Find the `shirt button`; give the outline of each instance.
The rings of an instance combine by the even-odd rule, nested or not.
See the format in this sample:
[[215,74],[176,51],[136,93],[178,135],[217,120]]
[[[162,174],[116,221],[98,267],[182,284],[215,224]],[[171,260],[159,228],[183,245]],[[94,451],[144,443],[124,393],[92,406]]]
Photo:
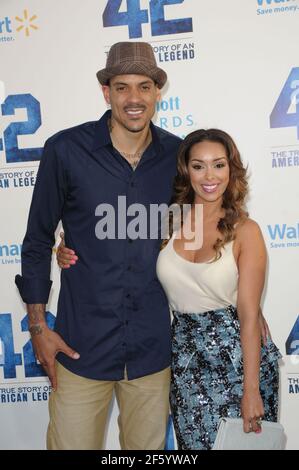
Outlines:
[[121,344],[123,345],[121,346],[126,347],[126,343],[125,342]]
[[126,327],[127,326],[129,322],[128,321],[127,319],[125,322]]
[[126,294],[126,298],[129,298],[127,299],[131,298],[131,294],[127,293],[129,294]]
[[130,184],[131,187],[134,187],[135,185],[134,181],[133,183],[132,181]]
[[132,270],[132,266],[130,264],[127,268],[128,271],[131,271]]

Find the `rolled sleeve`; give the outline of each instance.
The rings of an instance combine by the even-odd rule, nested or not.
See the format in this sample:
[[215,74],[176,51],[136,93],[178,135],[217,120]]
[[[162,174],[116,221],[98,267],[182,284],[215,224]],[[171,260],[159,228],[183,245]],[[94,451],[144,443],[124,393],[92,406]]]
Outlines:
[[47,304],[52,284],[52,281],[35,278],[26,278],[16,274],[15,281],[23,301],[28,304]]
[[67,178],[65,164],[65,156],[60,143],[55,136],[46,142],[41,160],[36,182],[31,203],[26,234],[22,246],[22,276],[18,275],[14,279],[24,303],[47,303],[52,283],[50,279],[52,249],[55,243],[55,231],[62,216],[65,200],[67,188]]

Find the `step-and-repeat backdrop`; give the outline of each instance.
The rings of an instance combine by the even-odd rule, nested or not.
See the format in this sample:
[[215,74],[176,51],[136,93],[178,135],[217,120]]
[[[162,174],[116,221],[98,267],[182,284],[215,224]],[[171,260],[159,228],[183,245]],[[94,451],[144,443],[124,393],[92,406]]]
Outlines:
[[[263,308],[274,338],[283,353],[281,364],[280,420],[286,429],[288,449],[299,449],[299,290],[298,285],[299,251],[298,177],[299,173],[299,0],[85,0],[63,0],[56,2],[49,0],[0,0],[0,269],[0,449],[44,449],[48,416],[49,382],[35,360],[29,336],[25,309],[14,284],[15,274],[20,272],[20,255],[30,202],[43,145],[46,139],[58,130],[98,118],[107,109],[94,73],[105,65],[107,51],[114,42],[125,40],[144,40],[152,44],[158,64],[168,72],[169,80],[157,109],[155,122],[164,129],[182,136],[199,127],[216,127],[226,130],[234,137],[249,168],[251,193],[249,203],[250,215],[261,225],[269,256],[269,266]],[[54,324],[59,286],[59,271],[53,262],[52,277],[54,281],[48,312],[48,323]],[[118,449],[117,408],[114,402],[107,437],[106,449]],[[171,429],[168,443],[171,448],[172,435]]]

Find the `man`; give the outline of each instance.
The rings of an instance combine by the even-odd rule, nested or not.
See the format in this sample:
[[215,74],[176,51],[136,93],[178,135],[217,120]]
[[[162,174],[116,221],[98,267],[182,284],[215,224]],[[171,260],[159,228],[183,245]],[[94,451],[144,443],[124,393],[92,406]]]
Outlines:
[[[118,230],[124,231],[116,222],[116,238],[98,239],[96,227],[101,204],[108,204],[118,211],[118,196],[125,196],[127,207],[137,202],[147,208],[153,204],[169,203],[176,166],[176,152],[181,139],[151,124],[161,89],[167,80],[166,73],[157,66],[151,45],[140,42],[121,42],[111,47],[105,68],[97,73],[106,102],[112,106],[97,122],[89,122],[58,133],[46,142],[34,191],[22,253],[22,276],[16,276],[16,283],[27,307],[31,337],[36,356],[46,370],[54,389],[49,402],[50,419],[47,438],[48,449],[102,449],[107,415],[114,390],[120,410],[119,420],[120,440],[122,449],[163,449],[169,409],[168,400],[170,376],[170,321],[167,300],[156,276],[155,267],[160,241],[156,239],[136,239],[127,235],[119,236]],[[62,219],[67,246],[75,250],[79,258],[74,269],[63,271],[54,333],[46,326],[45,309],[51,287],[50,274],[51,255],[56,227]],[[132,219],[127,216],[126,226]]]

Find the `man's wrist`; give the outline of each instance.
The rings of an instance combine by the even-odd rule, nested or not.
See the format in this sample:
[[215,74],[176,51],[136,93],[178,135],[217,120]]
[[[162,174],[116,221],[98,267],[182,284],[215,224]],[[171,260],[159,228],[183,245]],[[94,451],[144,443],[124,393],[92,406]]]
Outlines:
[[30,331],[31,337],[32,337],[40,335],[44,332],[46,324],[38,323],[40,324],[35,324],[30,326],[29,329],[29,333]]

